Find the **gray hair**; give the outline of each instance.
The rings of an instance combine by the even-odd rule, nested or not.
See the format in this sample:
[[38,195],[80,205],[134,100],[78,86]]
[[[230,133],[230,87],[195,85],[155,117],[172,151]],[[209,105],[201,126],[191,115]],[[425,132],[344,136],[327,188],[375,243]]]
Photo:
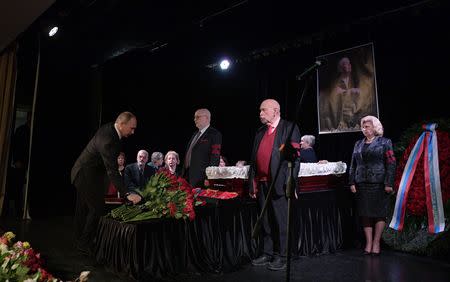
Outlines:
[[151,161],[154,162],[160,160],[161,160],[165,157],[164,156],[161,152],[153,152],[151,156]]
[[374,116],[369,115],[362,118],[360,124],[361,128],[362,128],[364,123],[369,122],[371,122],[374,127],[374,131],[376,136],[383,136],[384,130],[382,124],[379,119]]
[[173,150],[169,151],[168,151],[165,156],[164,159],[165,162],[167,162],[167,159],[169,155],[173,155],[175,156],[177,160],[177,164],[181,163],[180,162],[179,154],[175,151],[171,151]]
[[200,108],[202,109],[197,109],[196,112],[198,112],[204,115],[209,119],[207,120],[211,120],[211,114],[209,110],[205,108]]
[[304,135],[301,137],[301,141],[308,143],[310,146],[314,146],[315,142],[315,136],[311,135]]
[[142,149],[138,151],[137,155],[140,155],[138,154],[143,153],[148,157],[149,154],[148,151],[147,151],[143,149]]

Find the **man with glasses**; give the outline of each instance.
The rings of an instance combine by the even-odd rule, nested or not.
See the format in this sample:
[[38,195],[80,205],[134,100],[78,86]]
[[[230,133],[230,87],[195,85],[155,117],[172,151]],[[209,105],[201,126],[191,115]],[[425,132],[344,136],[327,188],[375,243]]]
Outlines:
[[208,109],[199,109],[195,112],[194,119],[195,124],[198,129],[192,136],[187,146],[186,153],[184,160],[183,171],[183,175],[193,187],[202,187],[206,177],[205,170],[207,166],[219,166],[222,140],[222,134],[216,129],[210,126],[211,114]]

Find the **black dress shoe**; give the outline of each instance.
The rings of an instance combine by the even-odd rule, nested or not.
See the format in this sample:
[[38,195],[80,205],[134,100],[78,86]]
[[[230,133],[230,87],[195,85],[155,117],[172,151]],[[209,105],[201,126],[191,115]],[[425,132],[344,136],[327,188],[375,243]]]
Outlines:
[[252,265],[255,266],[264,266],[270,263],[271,259],[272,258],[266,255],[263,255],[253,260],[252,261]]
[[285,270],[287,266],[286,264],[286,260],[278,257],[271,262],[269,264],[267,268],[268,269],[274,271],[278,271]]

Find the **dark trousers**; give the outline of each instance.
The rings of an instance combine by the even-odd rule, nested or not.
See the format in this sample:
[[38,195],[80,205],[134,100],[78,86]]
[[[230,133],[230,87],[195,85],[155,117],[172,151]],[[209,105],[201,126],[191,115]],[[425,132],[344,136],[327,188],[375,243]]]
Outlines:
[[[271,199],[269,199],[268,206],[262,220],[263,246],[264,254],[271,256],[286,256],[287,232],[287,200],[285,196],[276,196],[273,190]],[[260,182],[258,185],[258,197],[257,199],[260,209],[263,207],[268,190],[269,187],[267,182]]]
[[77,190],[77,195],[75,217],[75,236],[77,247],[84,249],[90,249],[94,246],[96,234],[100,217],[105,214],[104,191],[102,177],[91,173],[80,170],[74,184]]
[[204,183],[205,177],[202,177],[201,174],[191,170],[189,166],[189,168],[185,168],[184,166],[182,173],[183,177],[190,183],[193,188],[199,187],[203,188],[204,187]]

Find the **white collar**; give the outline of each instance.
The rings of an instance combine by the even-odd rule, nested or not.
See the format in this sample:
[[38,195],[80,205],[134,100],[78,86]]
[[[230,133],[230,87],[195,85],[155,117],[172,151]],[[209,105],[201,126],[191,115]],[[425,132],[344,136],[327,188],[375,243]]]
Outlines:
[[204,132],[208,129],[210,125],[207,125],[207,126],[200,130],[199,130],[201,135],[205,133]]

